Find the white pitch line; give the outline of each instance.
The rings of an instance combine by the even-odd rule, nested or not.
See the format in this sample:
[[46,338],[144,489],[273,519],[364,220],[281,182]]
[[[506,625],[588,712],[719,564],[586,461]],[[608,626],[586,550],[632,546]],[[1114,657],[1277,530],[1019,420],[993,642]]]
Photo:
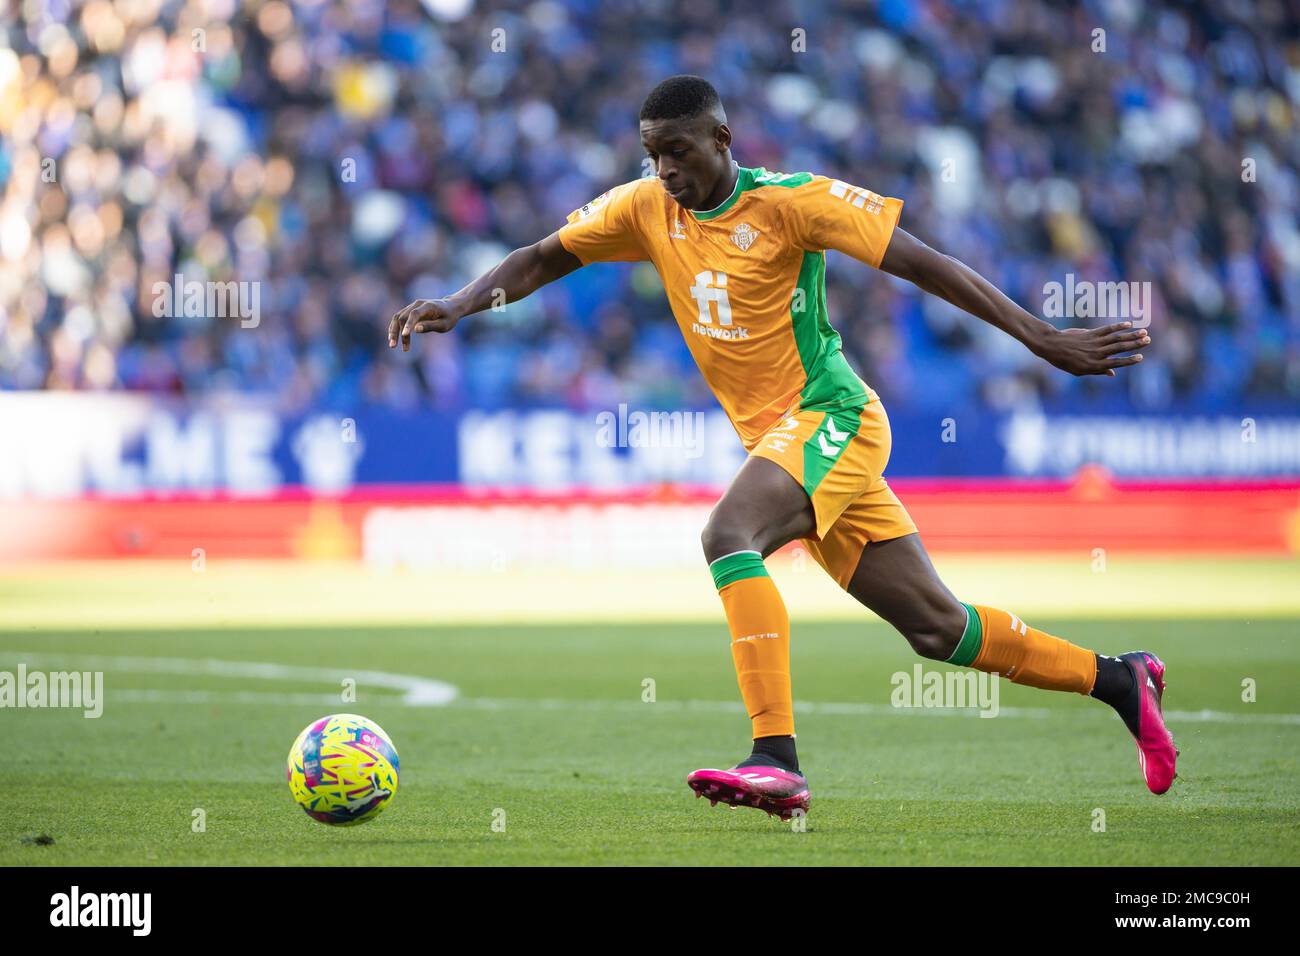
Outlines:
[[327,707],[340,705],[340,696],[336,694],[290,694],[271,691],[221,691],[142,689],[110,689],[106,691],[112,702],[174,704],[226,704],[235,703],[262,704],[275,703],[297,706],[314,706]]
[[[650,703],[634,700],[613,700],[605,699],[581,700],[562,698],[459,698],[453,706],[489,710],[518,709],[624,711],[645,711],[652,708],[681,712],[685,711],[731,713],[744,713],[742,703],[731,701],[689,700],[660,700]],[[977,708],[898,708],[891,705],[862,702],[824,702],[796,701],[793,706],[795,713],[849,716],[897,716],[917,715],[946,717],[977,716],[979,712]],[[1041,708],[1001,707],[997,713],[1042,719],[1050,716],[1051,711]]]
[[[497,711],[510,710],[598,712],[647,712],[653,709],[679,712],[744,713],[744,707],[736,702],[700,700],[660,700],[653,703],[604,699],[534,698],[458,698],[446,705],[411,704],[407,699],[394,701],[409,706],[450,706],[456,708]],[[164,703],[195,704],[228,702],[306,704],[338,703],[337,695],[287,694],[251,691],[236,692],[161,690],[110,690],[111,699],[142,703]],[[863,702],[803,702],[794,703],[795,713],[855,717],[980,717],[979,708],[906,708]],[[1207,710],[1195,711],[1168,711],[1165,715],[1171,723],[1227,723],[1288,726],[1300,726],[1300,714],[1272,713],[1244,714]],[[994,716],[1033,719],[1050,719],[1056,712],[1048,709],[1001,706]],[[1095,715],[1107,716],[1100,710],[1094,710]]]
[[[630,711],[660,708],[675,711],[744,712],[743,706],[737,702],[698,700],[659,700],[653,703],[611,700],[581,700],[558,698],[459,698],[452,706],[490,710],[504,709]],[[794,702],[795,713],[859,717],[871,716],[979,717],[979,708],[910,708],[867,702],[802,702]],[[1286,726],[1300,726],[1300,714],[1276,713],[1242,714],[1208,710],[1196,711],[1165,711],[1165,717],[1172,722],[1271,724]],[[1000,706],[996,715],[1033,719],[1049,719],[1058,712],[1045,708]],[[1107,716],[1106,712],[1094,708],[1093,714]]]
[[[661,700],[651,703],[632,700],[545,698],[458,698],[444,705],[414,704],[404,699],[394,699],[396,703],[412,706],[437,706],[494,711],[513,710],[597,712],[633,712],[653,709],[677,712],[744,713],[744,707],[736,702],[700,700]],[[338,696],[329,694],[285,694],[268,691],[202,691],[126,689],[115,691],[109,688],[110,699],[138,703],[162,703],[195,704],[232,702],[328,705],[339,701]],[[979,708],[904,708],[864,702],[803,702],[794,703],[795,713],[855,717],[979,717]],[[1208,710],[1194,711],[1167,711],[1164,716],[1172,723],[1230,723],[1260,725],[1300,726],[1300,714],[1272,713],[1245,714]],[[1048,708],[998,707],[996,716],[1041,720],[1050,718],[1056,713]],[[1094,709],[1094,715],[1107,716],[1102,710]]]
[[[0,650],[0,660],[17,659],[29,667],[63,665],[70,669],[199,675],[233,678],[333,683],[352,678],[362,691],[375,686],[403,691],[400,697],[382,697],[384,701],[415,707],[451,706],[484,710],[642,711],[651,708],[679,712],[743,713],[743,706],[737,701],[685,700],[663,699],[652,703],[632,700],[552,698],[463,698],[453,684],[431,678],[387,672],[308,667],[267,662],[250,662],[210,659],[85,655]],[[185,689],[106,689],[111,699],[134,703],[202,704],[223,703],[246,703],[326,706],[342,702],[338,693],[288,693],[276,691],[229,691]],[[890,716],[980,717],[979,708],[904,708],[880,703],[799,701],[794,704],[795,713],[853,717]],[[1300,713],[1238,713],[1204,709],[1195,711],[1165,711],[1165,717],[1172,723],[1228,723],[1300,727]],[[1032,719],[1050,719],[1056,712],[1046,708],[1001,706],[996,715]]]

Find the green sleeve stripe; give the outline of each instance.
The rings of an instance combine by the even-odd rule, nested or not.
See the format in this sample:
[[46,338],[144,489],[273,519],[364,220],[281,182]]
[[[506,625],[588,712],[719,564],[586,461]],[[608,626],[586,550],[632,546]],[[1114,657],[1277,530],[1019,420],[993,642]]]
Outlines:
[[709,565],[716,589],[720,590],[727,585],[746,578],[769,576],[760,554],[756,551],[740,551],[719,558]]
[[967,613],[967,623],[961,640],[947,662],[962,666],[971,666],[977,657],[982,645],[982,625],[978,614],[974,607],[963,602],[963,606]]

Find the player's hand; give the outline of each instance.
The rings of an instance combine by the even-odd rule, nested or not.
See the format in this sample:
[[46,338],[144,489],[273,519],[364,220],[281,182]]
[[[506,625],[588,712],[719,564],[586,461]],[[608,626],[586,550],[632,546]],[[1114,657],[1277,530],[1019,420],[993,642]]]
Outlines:
[[419,333],[435,332],[444,333],[453,329],[463,316],[447,299],[426,300],[422,299],[413,302],[394,315],[390,322],[388,330],[388,344],[390,349],[396,347],[400,337],[402,351],[409,351],[412,332]]
[[1073,328],[1053,331],[1033,350],[1053,365],[1076,376],[1095,375],[1115,376],[1115,369],[1140,363],[1142,359],[1141,350],[1152,343],[1147,329],[1133,329],[1130,321],[1092,329]]

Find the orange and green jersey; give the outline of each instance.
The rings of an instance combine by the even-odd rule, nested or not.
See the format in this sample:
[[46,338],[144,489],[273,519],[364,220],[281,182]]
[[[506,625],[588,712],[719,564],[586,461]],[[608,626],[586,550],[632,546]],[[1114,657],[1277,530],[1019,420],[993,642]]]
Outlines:
[[685,210],[673,200],[654,176],[617,186],[572,213],[557,235],[565,248],[586,264],[598,261],[651,261],[661,276],[672,310],[695,361],[747,448],[751,450],[771,427],[796,410],[833,410],[864,407],[875,395],[853,371],[842,353],[841,339],[828,322],[825,288],[825,249],[836,249],[878,268],[899,217],[903,202],[840,181],[808,173],[781,174],[742,166],[731,196],[712,211]]

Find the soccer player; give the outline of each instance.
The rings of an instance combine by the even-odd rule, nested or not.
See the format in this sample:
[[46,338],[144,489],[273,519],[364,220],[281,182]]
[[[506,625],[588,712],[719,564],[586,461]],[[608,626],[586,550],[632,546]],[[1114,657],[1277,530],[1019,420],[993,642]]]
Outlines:
[[412,333],[444,332],[498,300],[515,301],[585,265],[600,261],[651,261],[662,279],[672,311],[696,362],[749,452],[747,459],[714,509],[702,534],[702,546],[727,619],[740,691],[752,723],[752,753],[729,770],[699,769],[687,777],[696,794],[787,818],[808,808],[809,791],[796,754],[789,658],[790,622],[783,602],[763,559],[797,538],[840,586],[898,630],[922,657],[986,671],[1032,687],[1089,695],[1115,708],[1135,739],[1148,789],[1163,794],[1174,780],[1176,751],[1161,714],[1165,664],[1143,650],[1106,657],[1035,628],[1005,610],[959,601],[939,579],[908,513],[882,476],[891,448],[891,430],[879,396],[852,371],[827,315],[824,284],[825,250],[835,249],[914,284],[1016,338],[1037,356],[1074,375],[1108,375],[1139,362],[1149,334],[1124,322],[1094,329],[1059,329],[1029,314],[964,264],[934,250],[897,226],[903,201],[812,173],[777,173],[739,166],[730,151],[732,137],[718,93],[701,77],[675,75],[653,89],[640,110],[640,138],[657,174],[615,187],[571,214],[559,230],[531,246],[514,251],[493,269],[446,299],[414,301],[390,319],[387,343],[409,350]]

